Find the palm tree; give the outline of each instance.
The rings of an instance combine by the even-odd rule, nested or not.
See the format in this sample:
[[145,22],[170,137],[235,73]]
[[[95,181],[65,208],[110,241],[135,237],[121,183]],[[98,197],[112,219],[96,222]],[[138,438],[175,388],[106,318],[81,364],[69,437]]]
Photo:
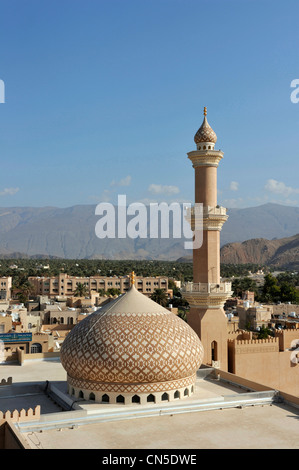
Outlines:
[[107,290],[107,294],[110,296],[119,296],[121,293],[120,289],[116,288],[110,288]]
[[152,293],[150,298],[157,303],[164,307],[166,307],[168,303],[168,297],[166,293],[163,289],[159,288],[156,288],[154,292]]
[[34,292],[35,288],[33,284],[32,284],[27,280],[23,282],[16,288],[14,289],[18,290],[17,294],[16,294],[20,302],[24,303],[29,300],[30,295]]
[[78,283],[76,288],[74,292],[74,296],[77,297],[83,297],[87,295],[88,294],[88,290],[86,286],[87,285],[81,284],[83,283]]

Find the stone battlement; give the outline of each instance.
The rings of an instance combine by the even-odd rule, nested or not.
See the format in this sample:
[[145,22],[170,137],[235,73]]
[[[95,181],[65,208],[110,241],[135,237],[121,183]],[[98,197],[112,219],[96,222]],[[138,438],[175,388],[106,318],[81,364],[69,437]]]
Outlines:
[[11,385],[12,383],[12,377],[8,377],[8,379],[7,380],[3,379],[0,382],[0,386],[4,386]]
[[40,409],[41,409],[40,405],[39,405],[34,408],[35,409],[29,408],[28,410],[22,409],[20,411],[16,410],[12,411],[8,410],[4,412],[0,410],[0,422],[2,419],[6,420],[10,420],[14,422],[31,421],[40,419]]
[[240,329],[235,330],[237,331],[228,331],[228,339],[231,340],[245,340],[252,339],[252,333],[251,331],[247,331]]
[[264,339],[228,339],[228,343],[232,344],[233,343],[237,346],[260,345],[278,344],[280,339],[271,337],[270,338]]
[[279,340],[280,348],[281,352],[291,347],[294,340],[299,340],[299,329],[285,329],[283,330],[276,330],[275,333],[276,338]]
[[291,328],[287,328],[289,329],[275,330],[275,335],[278,336],[284,336],[286,334],[291,334],[299,336],[299,329],[295,328],[296,329]]

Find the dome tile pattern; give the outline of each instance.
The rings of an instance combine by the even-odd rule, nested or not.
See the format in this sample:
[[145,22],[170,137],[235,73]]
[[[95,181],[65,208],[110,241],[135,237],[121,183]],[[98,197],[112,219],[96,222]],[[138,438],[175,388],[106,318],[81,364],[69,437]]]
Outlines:
[[202,142],[208,142],[216,144],[217,138],[216,134],[211,127],[208,122],[206,116],[205,116],[202,124],[195,135],[194,138],[195,143],[198,144]]
[[128,292],[87,317],[74,327],[64,340],[61,349],[61,361],[68,374],[68,382],[74,386],[96,390],[108,390],[123,391],[138,390],[149,391],[163,389],[168,382],[183,385],[193,380],[197,370],[201,366],[203,355],[203,347],[196,333],[182,320],[174,314],[151,300],[132,287]]

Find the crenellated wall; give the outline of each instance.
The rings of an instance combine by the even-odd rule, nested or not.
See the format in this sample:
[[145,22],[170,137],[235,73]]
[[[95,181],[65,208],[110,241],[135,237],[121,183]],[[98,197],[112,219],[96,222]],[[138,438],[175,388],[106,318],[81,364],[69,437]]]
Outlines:
[[0,384],[0,386],[4,386],[11,385],[12,383],[12,377],[8,377],[8,379],[7,380],[3,379],[1,379]]
[[[259,351],[262,352],[269,351],[269,348],[266,346],[273,345],[277,346],[278,351],[279,342],[277,337],[270,337],[266,339],[247,339],[235,340],[235,343],[237,347],[241,347],[242,348],[250,345],[250,351],[253,352]],[[271,348],[271,352],[277,351],[272,346]]]
[[281,342],[289,342],[295,335],[294,330],[283,330],[283,332],[279,332],[277,336],[259,340],[247,339],[228,339],[228,371],[246,379],[251,380],[299,397],[299,362],[295,363],[294,352],[287,349],[282,349]]
[[279,343],[280,351],[284,351],[287,349],[292,347],[292,342],[298,340],[299,342],[299,329],[285,329],[281,330],[276,330],[275,333],[275,337],[279,338]]
[[24,409],[11,411],[9,410],[4,411],[6,412],[0,411],[0,422],[2,419],[6,420],[10,420],[13,422],[19,422],[36,420],[40,419],[40,409],[41,409],[40,405],[39,405],[34,408],[35,409],[30,408],[27,410]]
[[252,333],[251,331],[247,331],[240,329],[235,330],[237,331],[229,331],[228,334],[228,339],[231,340],[245,340],[252,339]]

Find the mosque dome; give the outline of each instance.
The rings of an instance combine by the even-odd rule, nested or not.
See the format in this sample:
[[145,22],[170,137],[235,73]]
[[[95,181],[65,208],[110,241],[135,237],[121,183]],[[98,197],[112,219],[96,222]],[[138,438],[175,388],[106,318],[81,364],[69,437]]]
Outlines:
[[111,301],[103,307],[88,316],[74,327],[66,337],[61,347],[61,362],[67,373],[68,390],[70,394],[87,399],[93,399],[97,402],[125,403],[153,401],[158,402],[164,399],[182,398],[192,393],[196,377],[196,372],[202,363],[203,355],[203,347],[197,335],[191,327],[176,315],[139,292],[133,285],[128,292]]
[[217,138],[216,134],[209,124],[206,117],[207,113],[206,106],[204,109],[204,118],[203,122],[201,126],[198,130],[194,137],[194,140],[197,145],[201,143],[210,143],[215,144],[217,140]]

